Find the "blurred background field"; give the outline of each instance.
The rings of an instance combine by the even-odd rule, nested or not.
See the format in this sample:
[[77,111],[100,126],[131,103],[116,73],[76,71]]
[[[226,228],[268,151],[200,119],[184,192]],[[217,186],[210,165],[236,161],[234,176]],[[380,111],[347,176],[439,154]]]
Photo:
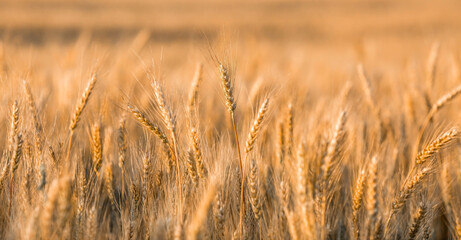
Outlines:
[[210,0],[189,1],[105,0],[87,1],[65,0],[2,0],[0,4],[0,26],[2,38],[11,38],[20,42],[41,44],[49,38],[64,42],[76,37],[79,31],[86,30],[98,32],[98,37],[113,40],[133,33],[140,29],[146,29],[152,32],[151,38],[155,41],[182,41],[192,39],[201,39],[203,34],[211,36],[224,27],[238,30],[240,34],[247,34],[274,41],[283,40],[308,42],[318,44],[331,44],[351,43],[378,39],[392,42],[392,38],[410,41],[414,39],[439,37],[457,38],[461,30],[461,3],[455,0],[429,1],[401,1],[387,0],[367,1],[361,0],[293,1],[259,0],[244,1]]
[[[426,58],[432,42],[441,41],[443,50],[448,49],[456,61],[459,50],[456,45],[461,33],[461,2],[454,0],[430,1],[385,1],[342,0],[288,1],[266,0],[237,1],[217,0],[182,1],[112,0],[81,1],[71,0],[1,0],[0,5],[0,39],[8,46],[19,46],[29,52],[25,45],[33,48],[56,45],[72,45],[83,35],[93,43],[107,46],[128,43],[144,29],[144,42],[150,47],[152,53],[158,48],[167,53],[164,58],[180,58],[172,61],[180,60],[183,53],[207,41],[213,41],[222,29],[228,29],[243,44],[257,52],[277,51],[282,58],[285,52],[292,57],[292,52],[298,52],[310,59],[339,67],[354,64],[358,61],[373,63],[376,59],[381,65],[390,62],[401,66],[403,61]],[[207,54],[206,47],[202,47],[202,56]]]

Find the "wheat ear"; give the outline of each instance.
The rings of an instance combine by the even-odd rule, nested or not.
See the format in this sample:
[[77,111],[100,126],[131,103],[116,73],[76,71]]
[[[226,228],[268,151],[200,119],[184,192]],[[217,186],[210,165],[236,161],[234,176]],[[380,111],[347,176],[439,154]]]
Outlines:
[[122,118],[120,121],[118,131],[118,137],[117,141],[118,147],[118,166],[119,166],[121,170],[122,186],[122,196],[126,195],[125,194],[125,169],[124,167],[126,158],[127,146],[127,139],[126,134],[127,132],[126,127],[126,123],[125,119]]
[[204,179],[206,174],[206,170],[204,165],[203,158],[200,141],[197,130],[194,128],[191,129],[192,146],[195,162],[197,172],[199,177],[203,179]]
[[[15,159],[14,154],[16,154],[15,147],[17,148],[17,144],[16,144],[20,133],[19,132],[19,110],[17,101],[14,101],[13,105],[12,106],[10,131],[8,141],[8,148],[6,152],[3,152],[3,155],[2,160],[6,162],[4,166],[0,175],[0,189],[3,189],[3,183],[11,172],[11,159]],[[13,154],[13,156],[10,155]]]
[[283,163],[285,155],[285,150],[286,146],[285,141],[285,133],[284,129],[283,122],[279,122],[277,125],[277,143],[276,156],[279,163]]
[[293,134],[293,126],[294,116],[293,118],[294,113],[294,109],[292,103],[288,103],[288,108],[286,120],[286,138],[287,154],[290,156],[294,155],[293,154],[293,141],[294,143]]
[[140,204],[141,200],[140,193],[138,187],[134,184],[132,183],[130,187],[131,197],[130,215],[129,220],[129,232],[128,230],[129,238],[130,240],[135,239],[136,234],[135,229],[136,219],[138,216],[138,211]]
[[[15,139],[18,134],[19,130],[19,111],[18,102],[16,101],[14,101],[11,111],[11,123],[9,137],[8,142],[9,140],[9,147],[8,149],[9,153],[7,154],[11,154],[13,150],[14,144]],[[9,159],[12,156],[8,156]]]
[[421,125],[416,142],[416,146],[417,150],[419,150],[419,146],[426,129],[433,119],[438,112],[452,100],[456,97],[461,93],[461,85],[460,85],[454,89],[450,92],[441,97],[434,105],[432,105],[431,109],[425,118],[422,125]]
[[71,120],[70,127],[69,127],[72,133],[73,132],[77,126],[80,119],[81,115],[87,104],[95,85],[97,79],[95,74],[93,74],[86,88],[81,97],[79,102],[76,107],[72,118]]
[[84,218],[83,218],[86,199],[88,187],[87,186],[87,180],[85,174],[83,170],[80,170],[78,181],[78,187],[77,191],[78,197],[77,218],[77,232],[78,236],[83,236],[84,224]]
[[111,203],[112,211],[115,211],[117,208],[117,204],[115,198],[114,190],[113,185],[113,176],[112,167],[110,163],[106,168],[104,174],[104,183],[106,191]]
[[151,161],[147,155],[143,157],[143,176],[142,195],[143,208],[147,209],[148,205],[149,197],[148,199],[149,193],[149,189],[150,179],[152,168],[151,170],[152,166]]
[[197,173],[195,163],[195,158],[193,150],[190,147],[187,152],[188,156],[186,163],[187,169],[192,182],[195,186],[197,183]]
[[95,207],[93,206],[89,211],[87,219],[86,235],[87,239],[96,239],[99,222],[98,221],[98,213]]
[[408,239],[411,240],[412,240],[416,239],[417,235],[420,231],[424,224],[427,213],[427,205],[423,203],[422,202],[420,206],[419,206],[417,211],[412,221],[413,222],[410,228],[409,233]]
[[[310,184],[308,178],[308,169],[306,165],[307,161],[306,156],[305,143],[299,143],[297,151],[297,185],[297,192],[298,196],[297,197],[300,208],[301,215],[302,221],[304,225],[304,231],[311,235],[312,222],[309,218],[309,210],[308,206],[310,199],[308,199],[308,193],[307,188]],[[282,180],[281,188],[282,192],[283,205],[288,205],[288,198],[286,186],[286,182]]]
[[377,193],[378,195],[377,186],[378,177],[377,170],[378,170],[377,166],[378,160],[376,156],[374,156],[371,161],[368,171],[367,178],[367,202],[366,207],[368,214],[368,231],[370,236],[375,232],[374,229],[376,225],[376,222],[378,214],[378,198]]
[[416,163],[419,164],[423,164],[435,154],[445,147],[446,146],[455,139],[459,134],[459,132],[457,128],[453,128],[439,136],[434,140],[425,148],[417,154],[416,159]]
[[221,194],[217,194],[216,197],[215,204],[215,208],[213,212],[214,214],[215,231],[219,240],[223,240],[224,238],[224,230],[225,214],[224,209],[225,205],[222,199]]
[[343,139],[345,132],[345,125],[347,117],[347,111],[342,111],[337,119],[333,136],[328,146],[326,155],[321,166],[323,182],[327,182],[331,175],[333,164],[334,166],[334,158],[337,157],[339,151],[343,143]]
[[254,147],[254,144],[257,138],[259,133],[265,116],[268,110],[269,102],[269,98],[266,98],[260,107],[257,115],[254,121],[248,136],[245,146],[245,152],[247,156]]
[[363,199],[363,195],[366,182],[365,179],[365,170],[362,169],[359,174],[358,178],[357,178],[353,192],[352,203],[352,224],[354,237],[355,239],[359,239],[360,237],[360,233],[358,225],[358,215],[362,205]]
[[11,175],[10,180],[10,193],[9,198],[8,213],[10,216],[11,211],[13,190],[13,186],[14,174],[18,168],[19,166],[19,162],[22,155],[22,148],[23,142],[21,133],[18,133],[18,134],[15,141],[16,142],[14,151],[12,157],[11,173],[9,174]]
[[103,153],[102,147],[101,132],[100,125],[96,123],[97,124],[94,124],[91,130],[92,134],[91,135],[92,150],[93,168],[94,172],[99,176],[99,171],[102,165],[102,151]]
[[260,220],[259,219],[261,215],[261,205],[259,199],[258,183],[257,168],[256,161],[253,159],[250,163],[249,185],[250,195],[250,201],[253,211],[256,220]]

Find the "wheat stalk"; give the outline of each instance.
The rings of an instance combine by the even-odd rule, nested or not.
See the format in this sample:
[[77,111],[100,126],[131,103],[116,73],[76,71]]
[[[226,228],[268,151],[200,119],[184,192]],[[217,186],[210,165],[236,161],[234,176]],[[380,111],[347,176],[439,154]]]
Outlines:
[[244,173],[243,164],[241,155],[238,135],[235,118],[235,114],[236,104],[233,95],[233,89],[231,79],[231,75],[228,70],[223,64],[219,64],[219,69],[221,81],[222,88],[224,92],[226,100],[226,105],[229,113],[231,117],[232,124],[235,137],[237,151],[238,155],[240,175],[241,184],[240,189],[240,203],[239,232],[239,236],[242,240],[243,232],[243,220],[245,212],[244,182],[245,177]]
[[181,217],[183,208],[182,207],[183,196],[182,192],[181,173],[179,161],[179,152],[176,134],[176,121],[174,116],[172,112],[166,103],[164,95],[161,87],[159,83],[154,78],[151,85],[153,85],[155,98],[161,113],[162,119],[165,125],[170,132],[173,143],[175,166],[176,164],[177,178],[178,199],[179,198],[177,209],[178,207],[178,213]]
[[174,160],[175,156],[170,143],[167,137],[162,130],[149,120],[141,111],[134,107],[128,104],[128,108],[135,118],[140,124],[146,128],[156,136],[162,142],[164,151],[168,158],[168,160],[169,168],[174,162]]

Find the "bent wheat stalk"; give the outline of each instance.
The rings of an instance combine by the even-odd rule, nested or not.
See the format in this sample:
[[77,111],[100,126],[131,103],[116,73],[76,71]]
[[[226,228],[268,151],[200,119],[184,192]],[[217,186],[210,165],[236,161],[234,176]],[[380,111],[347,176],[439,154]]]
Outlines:
[[179,152],[177,139],[176,134],[176,122],[175,117],[173,113],[166,103],[165,99],[164,94],[160,85],[154,78],[152,84],[153,85],[155,98],[161,113],[162,119],[165,125],[170,132],[173,141],[174,157],[177,173],[177,185],[179,198],[178,205],[178,217],[179,215],[178,221],[181,221],[183,208],[182,210],[182,187],[181,174],[179,160]]
[[91,78],[85,90],[82,95],[78,104],[77,105],[72,117],[71,122],[69,127],[70,133],[67,151],[66,162],[67,163],[70,169],[71,164],[69,162],[70,155],[72,144],[74,132],[80,120],[81,116],[81,115],[86,106],[88,102],[95,85],[97,81],[96,74],[92,74]]

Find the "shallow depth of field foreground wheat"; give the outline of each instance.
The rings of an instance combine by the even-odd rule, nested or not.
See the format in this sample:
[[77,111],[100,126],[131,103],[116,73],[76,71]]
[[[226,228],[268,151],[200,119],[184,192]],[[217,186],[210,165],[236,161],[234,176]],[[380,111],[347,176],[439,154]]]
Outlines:
[[439,3],[424,1],[378,1],[348,0],[293,2],[254,0],[246,2],[181,1],[149,2],[143,0],[89,1],[8,1],[0,9],[0,103],[0,239],[321,239],[461,239],[461,30],[460,4],[456,1],[444,0]]

